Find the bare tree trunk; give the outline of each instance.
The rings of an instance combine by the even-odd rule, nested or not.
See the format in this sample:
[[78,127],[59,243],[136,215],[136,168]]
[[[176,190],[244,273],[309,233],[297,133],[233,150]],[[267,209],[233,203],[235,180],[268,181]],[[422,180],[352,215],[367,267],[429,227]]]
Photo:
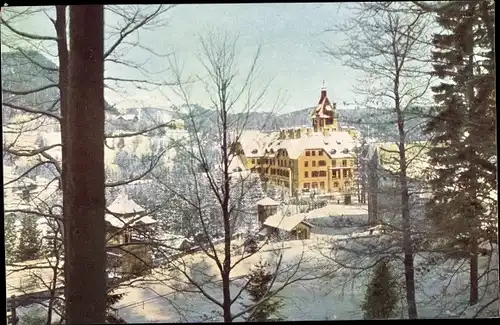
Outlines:
[[227,137],[229,128],[227,119],[226,94],[224,89],[221,93],[221,118],[222,130],[224,130],[221,135],[222,139],[221,150],[223,154],[223,200],[222,204],[224,231],[224,252],[225,256],[223,264],[222,280],[223,294],[223,308],[224,322],[232,322],[231,306],[232,304],[230,290],[231,255],[231,225],[229,205],[230,193],[230,179],[229,170],[230,158],[227,154],[228,150],[228,141]]
[[[406,167],[407,162],[406,159],[404,120],[402,116],[400,108],[396,108],[398,119],[398,127],[400,139],[399,147],[400,165],[400,174],[399,178],[401,189],[402,211],[403,241],[404,263],[405,274],[406,296],[409,319],[415,319],[418,317],[416,304],[415,291],[414,266],[413,249],[411,234],[410,205],[409,198],[410,200]],[[396,97],[398,97],[399,91],[395,91]]]
[[[60,108],[61,120],[60,124],[61,140],[61,149],[63,160],[68,157],[68,150],[69,146],[68,141],[68,89],[69,91],[68,82],[69,72],[68,74],[69,61],[68,44],[66,34],[67,19],[66,18],[66,5],[58,5],[56,8],[56,18],[54,25],[56,31],[58,52],[59,68],[59,76]],[[69,243],[66,239],[65,234],[69,232],[68,228],[69,224],[68,219],[70,215],[69,210],[69,202],[68,171],[68,163],[63,161],[61,164],[60,187],[62,189],[63,203],[63,218],[64,222],[62,229],[64,245],[64,253],[65,257],[69,255],[68,252],[70,248]],[[66,276],[67,272],[65,274],[65,288],[68,288],[70,279]],[[67,296],[66,290],[64,295]]]
[[70,6],[70,45],[69,68],[69,95],[68,126],[70,146],[66,152],[69,159],[65,161],[68,165],[69,197],[69,216],[65,216],[68,224],[67,241],[69,248],[65,262],[67,278],[69,282],[66,286],[66,324],[77,324],[104,323],[106,307],[106,277],[105,224],[104,220],[105,200],[104,183],[105,179],[104,166],[104,88],[103,69],[104,65],[103,16],[103,5],[98,5]]

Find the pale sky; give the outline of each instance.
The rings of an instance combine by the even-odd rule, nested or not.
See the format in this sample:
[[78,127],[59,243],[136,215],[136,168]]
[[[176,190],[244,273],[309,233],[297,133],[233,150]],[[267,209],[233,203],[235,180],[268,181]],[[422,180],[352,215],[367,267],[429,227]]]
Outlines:
[[[238,49],[241,71],[244,72],[257,48],[258,44],[262,45],[258,85],[262,86],[273,79],[264,102],[260,109],[265,110],[273,105],[279,91],[286,91],[287,101],[282,113],[316,105],[323,79],[327,88],[330,99],[340,104],[344,102],[352,102],[356,99],[350,88],[357,82],[355,72],[342,66],[321,53],[322,42],[335,46],[341,42],[339,35],[321,33],[335,22],[348,17],[348,11],[339,4],[331,3],[314,4],[284,3],[282,4],[194,4],[177,6],[163,16],[167,25],[151,30],[141,31],[138,38],[139,44],[150,48],[159,53],[174,53],[179,61],[184,67],[185,76],[201,73],[200,65],[196,56],[200,49],[199,36],[204,36],[208,30],[220,30],[239,35]],[[120,93],[106,92],[106,100],[121,107],[131,107],[140,105],[160,107],[167,107],[171,105],[165,95],[175,103],[179,104],[167,87],[157,90],[141,90],[130,86]],[[53,27],[45,14],[41,13],[15,24],[16,28],[43,35],[54,35]],[[122,78],[144,78],[135,71],[131,71],[118,66],[106,65],[106,75]],[[165,58],[153,57],[144,65],[150,70],[159,72],[167,69],[169,61]],[[209,107],[209,102],[202,86],[192,86],[191,101]],[[147,59],[144,51],[136,47],[125,51],[127,60],[139,63]],[[163,79],[170,80],[169,72],[165,71],[156,76]],[[112,17],[106,16],[106,25],[116,24]],[[2,37],[4,40],[6,27],[2,27]],[[155,76],[149,76],[148,80],[154,80]],[[56,62],[56,57],[48,58]],[[44,42],[45,47],[51,47]]]

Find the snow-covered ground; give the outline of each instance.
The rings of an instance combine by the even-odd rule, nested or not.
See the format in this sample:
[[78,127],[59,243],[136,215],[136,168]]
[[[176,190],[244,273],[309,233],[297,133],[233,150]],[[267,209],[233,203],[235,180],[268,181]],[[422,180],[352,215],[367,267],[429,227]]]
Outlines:
[[[277,257],[271,250],[282,252],[285,264],[294,265],[299,259],[304,258],[296,276],[309,278],[317,276],[319,279],[299,281],[284,288],[279,294],[284,304],[279,315],[285,320],[361,319],[363,315],[360,307],[371,272],[343,268],[335,264],[329,246],[333,241],[354,242],[360,238],[364,240],[372,238],[375,244],[382,235],[377,232],[370,233],[365,227],[345,227],[313,234],[311,240],[269,244],[258,253],[235,267],[231,287],[232,295],[236,294],[242,285],[242,278],[259,259],[271,261]],[[127,288],[127,294],[117,306],[119,315],[129,322],[185,322],[222,321],[219,307],[199,293],[182,293],[173,289],[169,279],[182,276],[167,274],[159,270],[151,277],[157,279],[156,283],[143,283],[143,288]],[[468,285],[467,262],[460,268],[451,261],[430,263],[431,255],[415,255],[415,264],[417,272],[417,296],[419,317],[431,318],[450,317],[473,317],[478,307],[467,309],[468,293]],[[206,293],[218,301],[222,301],[220,279],[214,262],[199,253],[183,259],[192,277],[197,277],[199,282],[206,282],[203,287]],[[483,296],[479,306],[491,299],[498,290],[496,271],[489,275],[489,294]],[[397,255],[392,261],[394,273],[404,280],[403,266]],[[404,301],[404,293],[401,291],[401,302],[394,317],[405,318],[407,313]],[[236,314],[242,309],[241,304],[237,301],[233,306],[232,313]],[[498,253],[494,254],[490,265],[498,265]],[[482,257],[480,263],[481,269],[485,269],[486,257]],[[281,277],[275,287],[282,285],[285,277]],[[241,302],[245,302],[246,296],[242,294]],[[499,310],[494,303],[491,310]],[[354,224],[358,216],[353,216]]]
[[[231,292],[234,297],[241,288],[245,277],[253,265],[262,259],[274,266],[282,253],[281,275],[273,288],[279,288],[286,280],[303,279],[283,288],[278,295],[284,300],[279,316],[285,320],[306,320],[361,319],[363,315],[360,306],[364,297],[364,291],[372,272],[343,267],[337,261],[348,258],[352,252],[331,249],[340,243],[343,247],[355,249],[367,243],[377,248],[390,237],[375,230],[371,232],[366,225],[366,206],[356,206],[331,205],[310,212],[307,220],[317,225],[313,230],[310,240],[265,244],[259,252],[235,266],[232,272]],[[200,251],[183,257],[175,262],[176,268],[160,267],[144,278],[133,281],[133,285],[119,289],[127,294],[116,306],[118,315],[128,322],[138,323],[157,322],[189,322],[222,321],[220,308],[189,284],[185,275],[174,269],[180,269],[202,286],[204,293],[217,301],[222,301],[222,292],[219,272],[215,262]],[[477,309],[485,304],[498,293],[498,272],[492,272],[481,279],[481,300],[477,307],[467,309],[468,293],[468,264],[455,261],[440,261],[437,255],[423,254],[415,256],[418,313],[421,318],[473,317]],[[400,283],[404,281],[402,256],[397,253],[392,256],[391,263],[394,274],[398,276]],[[488,262],[493,266],[499,265],[497,249],[489,262],[487,256],[480,258],[480,269],[484,270]],[[401,292],[401,300],[394,318],[405,318],[407,313],[404,301],[404,292]],[[240,312],[247,299],[245,291],[232,307],[233,314]],[[232,263],[242,256],[241,240],[232,243],[235,247],[233,251]],[[361,268],[370,262],[371,257],[361,256],[354,261]],[[490,305],[490,311],[498,311],[498,303]],[[216,246],[218,255],[222,253],[222,244]],[[484,285],[487,280],[490,284],[485,295]],[[293,273],[300,260],[298,271]],[[429,263],[434,258],[435,262]]]

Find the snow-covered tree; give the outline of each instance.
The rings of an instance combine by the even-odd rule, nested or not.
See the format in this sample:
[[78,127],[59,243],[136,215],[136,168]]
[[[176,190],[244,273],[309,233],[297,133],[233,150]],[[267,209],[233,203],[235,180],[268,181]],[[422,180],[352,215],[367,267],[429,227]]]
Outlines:
[[399,299],[397,286],[395,284],[395,278],[392,273],[388,260],[384,259],[377,263],[373,272],[371,280],[366,289],[363,303],[361,307],[364,313],[364,319],[386,319],[391,317]]
[[[264,261],[260,260],[253,268],[249,276],[249,283],[246,290],[255,307],[250,310],[246,318],[247,321],[252,322],[264,322],[272,320],[275,321],[280,321],[279,311],[283,304],[281,299],[278,297],[273,297],[261,302],[265,297],[273,282],[274,277],[272,268]],[[245,308],[253,305],[242,304]]]
[[16,261],[17,257],[17,233],[15,225],[15,219],[13,214],[6,214],[4,218],[4,225],[5,247],[5,251],[6,263],[11,263]]
[[21,219],[21,227],[20,231],[19,244],[17,252],[18,258],[21,262],[22,261],[34,260],[40,257],[41,249],[41,233],[37,227],[37,218],[29,215],[23,215]]

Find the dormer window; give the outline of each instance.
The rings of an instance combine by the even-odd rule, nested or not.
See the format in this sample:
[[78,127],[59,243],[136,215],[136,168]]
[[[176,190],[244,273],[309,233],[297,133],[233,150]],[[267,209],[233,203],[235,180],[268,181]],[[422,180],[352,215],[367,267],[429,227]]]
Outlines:
[[339,146],[341,143],[341,141],[337,140],[336,142]]
[[253,154],[257,154],[258,150],[256,149],[254,149],[250,152]]
[[335,149],[331,149],[330,152],[330,154],[333,154],[331,155],[336,154],[336,150]]
[[345,154],[348,154],[349,153],[349,149],[345,148],[342,152]]

